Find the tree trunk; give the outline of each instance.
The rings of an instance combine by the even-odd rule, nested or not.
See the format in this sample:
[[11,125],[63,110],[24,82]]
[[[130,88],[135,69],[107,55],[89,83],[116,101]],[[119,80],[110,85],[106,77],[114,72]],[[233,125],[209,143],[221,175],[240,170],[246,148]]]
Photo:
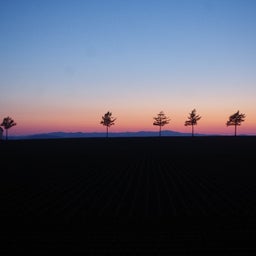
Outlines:
[[106,128],[106,136],[108,139],[108,125]]
[[235,136],[237,136],[237,125],[235,125]]
[[161,138],[161,126],[159,126],[159,135]]
[[6,140],[8,140],[8,129],[6,129]]
[[192,136],[194,136],[194,125],[192,125]]

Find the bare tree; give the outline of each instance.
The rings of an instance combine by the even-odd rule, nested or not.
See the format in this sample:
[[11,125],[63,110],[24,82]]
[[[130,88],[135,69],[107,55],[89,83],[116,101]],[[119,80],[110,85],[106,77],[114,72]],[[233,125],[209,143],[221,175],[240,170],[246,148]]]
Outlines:
[[188,120],[186,120],[184,125],[187,126],[191,126],[192,128],[192,136],[194,136],[194,126],[198,124],[197,123],[201,118],[202,117],[196,114],[196,109],[194,109],[189,113]]
[[239,109],[238,111],[230,116],[229,117],[228,121],[226,123],[227,126],[233,126],[231,125],[235,126],[235,131],[234,136],[238,135],[237,134],[237,126],[240,126],[243,121],[245,121],[245,116],[246,118],[245,114],[239,113]]
[[112,117],[112,113],[108,111],[108,112],[103,115],[105,116],[102,116],[102,121],[99,123],[101,124],[105,126],[106,126],[106,137],[108,137],[108,133],[109,127],[115,124],[115,122],[114,124],[115,120],[117,119]]
[[16,125],[17,125],[12,118],[8,116],[9,117],[5,117],[2,122],[1,125],[2,126],[3,126],[6,132],[6,140],[8,140],[8,130],[12,127]]
[[158,115],[156,116],[158,117],[154,117],[152,118],[156,121],[153,122],[153,125],[159,126],[159,136],[161,136],[161,133],[162,127],[170,122],[170,118],[165,115],[163,111],[160,111]]

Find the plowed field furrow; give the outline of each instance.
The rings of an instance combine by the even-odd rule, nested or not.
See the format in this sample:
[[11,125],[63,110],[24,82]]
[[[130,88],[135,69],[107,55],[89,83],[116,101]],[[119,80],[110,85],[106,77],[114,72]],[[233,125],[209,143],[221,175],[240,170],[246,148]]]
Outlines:
[[157,186],[157,184],[159,181],[158,177],[156,175],[158,168],[158,162],[153,160],[153,156],[152,155],[148,157],[147,162],[148,168],[147,166],[148,184],[147,182],[148,190],[148,198],[147,213],[147,217],[151,218],[159,216],[159,208],[160,204],[159,199],[159,192]]
[[128,217],[129,212],[131,208],[132,202],[132,200],[131,199],[134,186],[134,183],[137,175],[138,175],[136,171],[137,169],[135,165],[128,164],[130,165],[128,167],[127,165],[128,176],[126,182],[127,183],[122,192],[121,194],[120,192],[120,200],[116,207],[114,215],[117,219],[121,217]]
[[180,210],[180,214],[183,215],[206,215],[206,210],[203,206],[201,202],[201,198],[198,198],[198,196],[196,193],[197,188],[194,187],[194,183],[191,183],[191,181],[186,179],[186,177],[183,177],[182,172],[178,167],[169,161],[165,160],[167,161],[163,161],[163,166],[165,166],[166,171],[167,175],[172,182],[177,188],[177,194],[182,202],[183,210],[185,211]]
[[134,200],[134,209],[136,212],[138,214],[136,215],[141,217],[141,216],[145,217],[146,216],[147,206],[147,197],[148,193],[147,188],[147,159],[145,155],[143,155],[140,168],[141,168],[141,172],[140,181],[138,185],[138,188],[136,188],[137,192],[136,196]]
[[132,174],[130,171],[128,166],[124,165],[116,172],[120,172],[120,176],[119,180],[116,180],[115,184],[112,185],[107,192],[108,194],[108,198],[102,203],[102,207],[99,210],[98,216],[105,216],[103,215],[111,216],[115,216],[116,209],[118,208],[118,205],[122,203],[122,199],[123,195],[127,189],[127,185],[129,185],[129,182],[128,182],[131,178]]
[[179,172],[175,173],[175,174],[179,180],[180,183],[184,182],[184,188],[186,191],[185,198],[190,198],[190,205],[192,208],[194,212],[195,210],[194,214],[200,214],[195,207],[197,204],[197,208],[202,212],[204,212],[204,215],[210,215],[208,214],[219,215],[220,211],[212,201],[213,195],[206,187],[202,186],[202,185],[199,180],[194,180],[181,170]]
[[243,210],[245,215],[251,216],[255,216],[256,212],[256,199],[254,195],[255,195],[255,185],[250,185],[242,184],[241,186],[237,185],[237,188],[241,195],[239,198],[239,202],[242,201],[243,203]]
[[[53,193],[54,196],[47,201],[45,201],[43,205],[41,203],[40,211],[41,215],[47,214],[56,215],[62,215],[67,211],[72,209],[72,204],[76,204],[77,200],[78,201],[79,197],[83,196],[84,192],[86,186],[87,187],[88,180],[87,177],[79,176],[80,177],[74,176],[75,182],[72,183],[72,187],[71,188],[70,186],[68,190],[62,190],[60,187],[57,192],[58,193]],[[86,188],[89,189],[91,188]]]
[[1,195],[0,255],[28,253],[44,255],[52,251],[56,255],[63,253],[80,255],[216,255],[256,255],[256,190],[255,159],[254,154],[256,143],[256,136],[220,137],[178,137],[73,139],[4,141],[0,145],[0,157],[3,163],[10,163],[1,169],[0,187]]
[[178,176],[178,174],[179,170],[168,161],[168,163],[167,163],[164,161],[162,161],[162,169],[165,174],[167,180],[169,184],[169,186],[172,186],[175,193],[175,197],[174,197],[178,215],[187,215],[187,203],[186,203],[183,195],[186,184],[181,184],[177,183],[177,178],[174,176]]
[[151,204],[150,204],[153,194],[151,194],[153,188],[151,187],[150,186],[150,178],[155,167],[153,163],[151,162],[150,161],[151,157],[149,154],[145,160],[145,166],[144,164],[145,174],[145,207],[144,214],[147,219],[151,214],[149,214],[153,212],[154,206]]
[[[21,195],[26,195],[26,188],[23,186],[21,185],[17,187],[12,187],[12,192],[10,196],[9,192],[7,197],[5,193],[2,193],[1,198],[1,202],[4,202],[5,207],[2,210],[1,208],[2,213],[4,212],[8,213],[8,211],[15,215],[16,214],[22,214],[21,205],[23,205],[24,204],[21,199],[25,198]],[[20,196],[17,196],[18,195]]]
[[192,195],[194,195],[195,199],[201,202],[201,208],[205,210],[207,216],[208,215],[222,215],[223,208],[231,210],[230,209],[230,202],[227,206],[227,200],[219,200],[218,196],[216,194],[216,190],[215,188],[207,187],[202,180],[198,179],[193,179],[193,177],[189,177],[185,173],[183,179],[186,180],[190,180],[191,188]]
[[[237,214],[242,214],[254,216],[256,212],[256,207],[255,209],[256,203],[255,192],[256,192],[254,184],[249,184],[250,180],[248,180],[248,184],[241,183],[237,182],[231,186],[227,180],[224,184],[223,181],[218,180],[218,183],[220,187],[219,194],[223,188],[225,188],[225,192],[229,194],[230,198],[233,198],[234,203],[236,204]],[[231,193],[232,190],[232,195]]]
[[67,200],[64,207],[61,209],[63,215],[64,213],[67,218],[69,218],[73,217],[79,214],[80,215],[92,215],[93,217],[93,213],[89,210],[91,210],[91,206],[94,202],[94,200],[100,200],[99,197],[100,197],[102,192],[102,188],[107,184],[109,183],[109,179],[110,179],[114,176],[113,172],[101,172],[96,174],[95,178],[89,181],[87,180],[81,183],[81,188],[78,187],[74,189],[74,198]]
[[82,181],[78,180],[75,180],[75,182],[71,184],[73,185],[67,190],[60,190],[52,192],[53,191],[42,192],[40,197],[38,197],[38,202],[34,203],[32,208],[30,208],[28,213],[26,214],[33,214],[41,216],[48,215],[48,214],[53,215],[57,215],[60,211],[60,210],[67,201],[74,196],[76,196],[75,189],[79,188],[80,182]]
[[211,210],[212,214],[222,215],[224,211],[233,212],[235,211],[235,207],[234,203],[225,196],[226,191],[221,191],[221,190],[220,186],[211,179],[210,178],[196,172],[194,174],[192,170],[191,170],[184,168],[183,171],[185,176],[189,178],[193,183],[196,183],[201,190],[205,191],[205,194],[208,198],[208,200],[211,204]]
[[1,196],[9,201],[11,201],[15,199],[17,195],[17,193],[24,193],[25,190],[26,192],[26,186],[23,185],[25,184],[11,184],[13,185],[9,187],[4,189],[1,189]]
[[100,210],[102,206],[105,202],[109,200],[110,195],[113,191],[114,190],[117,183],[121,180],[123,175],[122,171],[116,171],[114,168],[111,172],[111,174],[105,182],[103,185],[102,183],[97,192],[98,195],[97,196],[89,205],[89,209],[93,211],[92,212],[94,216],[98,216]]
[[[70,176],[68,180],[66,179],[62,180],[62,177],[54,177],[50,176],[47,180],[45,176],[43,180],[36,180],[37,186],[35,183],[34,178],[36,170],[34,172],[30,174],[25,172],[23,178],[16,181],[16,182],[20,183],[14,187],[12,185],[11,193],[5,197],[6,201],[7,201],[9,206],[15,211],[15,210],[20,213],[24,211],[24,214],[26,211],[31,212],[31,206],[42,203],[45,201],[52,201],[52,196],[60,193],[65,194],[68,190],[72,191],[72,184],[77,182],[77,177]],[[51,169],[46,172],[51,175],[58,172],[60,174],[62,173],[58,169],[54,169],[51,165]],[[41,172],[41,170],[38,171]]]
[[152,187],[156,188],[155,189],[155,191],[156,205],[155,203],[156,209],[156,217],[158,218],[162,216],[163,212],[163,205],[161,205],[161,201],[160,186],[162,189],[162,183],[160,183],[159,167],[159,163],[158,163],[154,172],[152,172]]
[[200,188],[204,191],[207,198],[207,201],[211,203],[212,205],[211,207],[214,214],[215,210],[213,209],[219,209],[218,211],[222,216],[223,212],[225,212],[229,214],[235,213],[241,206],[240,204],[231,199],[232,197],[227,190],[224,189],[215,182],[214,181],[209,179],[209,177],[206,177],[202,175],[198,175],[197,173],[191,174],[194,173],[186,168],[183,168],[183,170],[185,177],[189,178],[193,183],[194,184],[198,184],[199,188]]
[[[109,172],[103,172],[99,174],[96,169],[93,169],[89,171],[95,174],[91,175],[90,176],[89,180],[87,176],[83,176],[88,170],[81,172],[79,177],[75,177],[80,180],[79,181],[72,191],[72,200],[66,200],[65,202],[65,206],[61,209],[63,210],[67,208],[72,208],[73,210],[72,204],[76,204],[76,203],[89,198],[93,195],[97,195],[97,190],[99,190],[104,183],[109,182],[105,180],[110,178],[109,177]],[[62,199],[63,203],[65,199],[65,197],[64,196]]]
[[[21,191],[16,191],[16,196],[12,198],[12,203],[13,211],[18,213],[21,214],[29,214],[41,208],[41,205],[52,200],[52,196],[55,195],[56,191],[56,187],[55,186],[51,186],[49,185],[51,184],[48,183],[44,184],[40,184],[36,187],[31,184],[23,184],[23,188],[21,193]],[[72,183],[77,181],[74,179],[64,186],[66,190],[68,185],[72,187]]]
[[174,216],[178,216],[178,212],[177,207],[175,204],[175,200],[174,199],[176,195],[175,196],[175,192],[168,182],[165,172],[163,169],[164,167],[161,165],[160,164],[158,169],[159,173],[159,187],[161,202],[162,207],[161,208],[164,216],[168,216],[170,215]]
[[[23,194],[21,200],[22,198],[23,205],[22,207],[26,209],[26,214],[31,214],[36,213],[42,215],[48,212],[54,213],[60,210],[59,206],[63,203],[65,204],[68,198],[75,196],[79,193],[79,187],[84,185],[82,178],[84,179],[87,177],[78,177],[73,175],[68,178],[65,182],[60,182],[50,183],[45,182],[40,184],[40,188],[37,188],[31,191],[37,191],[37,195],[35,193],[31,199],[31,193],[29,197],[29,191],[27,188],[26,195]],[[94,177],[98,178],[101,177],[97,175]],[[17,210],[20,211],[19,207]]]
[[144,200],[143,195],[145,191],[144,184],[144,178],[145,170],[144,168],[145,156],[143,155],[136,165],[136,169],[134,169],[134,171],[137,170],[137,178],[134,183],[133,194],[131,198],[132,202],[131,208],[129,213],[129,217],[132,217],[143,216],[142,212],[144,207],[143,206]]

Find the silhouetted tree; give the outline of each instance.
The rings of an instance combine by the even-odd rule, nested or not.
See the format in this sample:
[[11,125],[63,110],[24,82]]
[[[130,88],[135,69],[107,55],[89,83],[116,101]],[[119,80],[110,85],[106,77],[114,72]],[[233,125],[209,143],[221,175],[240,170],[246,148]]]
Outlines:
[[0,126],[0,140],[2,140],[3,136],[4,129]]
[[192,113],[189,113],[188,120],[186,120],[184,125],[187,126],[191,126],[192,128],[192,136],[194,136],[194,126],[197,125],[198,120],[202,119],[200,118],[202,117],[196,114],[196,109],[194,109],[190,112]]
[[161,136],[161,133],[162,127],[170,122],[170,118],[165,115],[163,111],[160,111],[158,115],[156,116],[158,117],[154,117],[152,118],[156,121],[153,122],[153,125],[159,126],[159,136]]
[[103,115],[105,116],[102,116],[102,121],[100,123],[105,126],[106,126],[106,137],[108,137],[108,131],[110,126],[114,125],[114,123],[116,119],[117,118],[113,118],[112,115],[112,113],[108,111],[108,112]]
[[233,126],[231,125],[235,126],[235,131],[234,136],[238,135],[237,134],[237,126],[240,126],[243,121],[245,121],[245,114],[239,113],[239,109],[238,111],[230,116],[229,115],[229,119],[226,123],[227,126]]
[[6,132],[6,140],[8,140],[8,130],[12,127],[16,125],[17,125],[12,118],[8,116],[9,117],[5,117],[2,122],[1,125],[2,126],[3,126]]

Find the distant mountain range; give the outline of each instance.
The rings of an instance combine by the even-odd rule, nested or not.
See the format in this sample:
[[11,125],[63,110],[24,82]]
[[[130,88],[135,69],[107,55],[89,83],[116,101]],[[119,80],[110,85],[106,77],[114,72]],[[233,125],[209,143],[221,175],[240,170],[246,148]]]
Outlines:
[[[50,132],[52,133],[47,133],[35,134],[19,136],[9,136],[9,139],[47,139],[66,138],[91,138],[106,137],[106,133],[102,132],[87,132],[89,133],[81,132]],[[152,137],[159,136],[159,132],[153,131],[139,131],[137,132],[109,132],[109,137]],[[184,133],[168,130],[163,130],[161,134],[161,136],[191,136],[191,133]],[[205,136],[205,134],[195,134],[195,136]]]

